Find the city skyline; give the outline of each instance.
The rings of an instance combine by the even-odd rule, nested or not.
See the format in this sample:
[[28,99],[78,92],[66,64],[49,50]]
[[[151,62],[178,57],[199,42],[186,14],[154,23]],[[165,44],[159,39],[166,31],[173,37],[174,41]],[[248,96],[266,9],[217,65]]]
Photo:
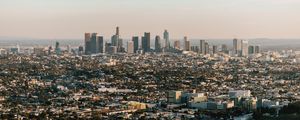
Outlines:
[[158,35],[162,36],[163,30],[167,29],[170,33],[170,39],[177,39],[187,35],[191,39],[201,38],[205,39],[214,38],[283,38],[300,38],[300,18],[298,14],[300,1],[294,0],[245,0],[243,1],[233,0],[229,2],[220,0],[211,1],[199,0],[187,0],[187,1],[171,0],[158,1],[158,0],[149,1],[127,0],[128,1],[112,0],[108,1],[102,0],[78,1],[80,0],[55,0],[51,1],[35,0],[29,0],[25,1],[17,0],[4,0],[0,2],[0,13],[2,17],[0,21],[0,37],[7,37],[49,39],[82,39],[82,33],[87,32],[96,32],[103,36],[110,36],[115,33],[113,27],[118,26],[122,27],[121,37],[125,39],[134,36],[141,36],[145,32],[150,32],[153,36]]

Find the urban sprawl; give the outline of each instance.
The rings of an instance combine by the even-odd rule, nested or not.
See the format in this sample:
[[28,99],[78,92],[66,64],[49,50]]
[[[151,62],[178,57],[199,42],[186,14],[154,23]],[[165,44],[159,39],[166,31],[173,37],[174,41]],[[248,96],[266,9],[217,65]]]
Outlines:
[[116,27],[116,33],[111,38],[111,42],[106,42],[102,36],[98,36],[97,33],[84,33],[84,46],[77,46],[73,48],[67,45],[64,50],[58,41],[55,46],[24,48],[20,46],[0,49],[0,119],[124,119],[137,119],[162,120],[185,119],[189,120],[234,119],[299,119],[300,83],[300,52],[291,50],[277,51],[262,50],[260,45],[252,45],[247,40],[233,39],[232,45],[223,44],[219,45],[211,45],[207,40],[199,40],[199,44],[192,45],[186,36],[181,40],[177,40],[171,45],[168,30],[164,31],[162,40],[159,35],[154,37],[154,46],[151,47],[151,35],[146,31],[142,37],[135,36],[123,46],[123,40],[120,36],[119,27]]

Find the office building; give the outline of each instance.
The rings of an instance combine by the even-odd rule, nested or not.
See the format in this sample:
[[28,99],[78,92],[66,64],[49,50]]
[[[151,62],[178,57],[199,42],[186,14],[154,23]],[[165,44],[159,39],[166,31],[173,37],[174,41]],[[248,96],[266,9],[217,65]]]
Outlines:
[[134,36],[132,39],[134,46],[134,53],[137,53],[137,51],[139,48],[139,37],[138,36]]
[[226,44],[222,44],[222,48],[221,49],[223,53],[229,54],[228,46]]
[[144,53],[149,52],[150,52],[151,48],[150,50],[150,33],[149,32],[145,32],[143,37],[142,38],[142,48],[144,52]]
[[204,55],[211,53],[210,52],[209,45],[206,41],[205,44]]
[[128,41],[127,44],[127,53],[129,54],[133,54],[134,52],[134,45],[132,41]]
[[246,40],[242,40],[242,45],[241,43],[242,47],[242,56],[246,57],[246,55],[247,57],[249,52],[248,49],[249,51],[248,45],[248,41]]
[[166,29],[163,34],[163,37],[165,41],[165,48],[168,49],[170,48],[170,42],[169,37],[169,33]]
[[78,49],[78,54],[80,55],[84,54],[84,47],[83,46],[79,46]]
[[199,46],[191,46],[191,51],[195,52],[199,52]]
[[233,41],[233,53],[236,55],[240,56],[242,51],[242,40],[236,39],[236,37]]
[[255,52],[256,54],[261,52],[261,50],[260,46],[255,46]]
[[156,36],[155,39],[155,52],[161,52],[161,47],[160,36]]
[[97,53],[105,53],[104,48],[104,40],[103,36],[97,36],[97,42],[98,44],[97,49]]
[[248,53],[250,54],[254,54],[255,52],[255,46],[250,45],[248,48]]
[[56,42],[55,48],[55,52],[58,56],[59,55],[61,54],[61,50],[59,42]]
[[184,46],[185,50],[184,48],[185,51],[190,51],[191,47],[190,46],[190,42],[185,35],[184,39],[185,47]]
[[116,54],[117,52],[117,47],[115,46],[109,46],[107,50],[107,53],[110,54]]
[[117,25],[116,30],[116,35],[119,36],[120,35],[119,32],[119,27]]
[[111,45],[113,46],[117,46],[118,45],[119,37],[118,35],[113,35],[111,38]]
[[97,52],[98,44],[97,37],[97,33],[92,33],[90,43],[91,44],[90,47],[91,54],[96,54]]
[[169,91],[167,95],[168,102],[171,103],[181,103],[181,101],[182,91]]
[[125,52],[123,45],[123,39],[118,38],[120,39],[118,39],[117,48],[117,52]]
[[180,42],[181,41],[177,40],[175,41],[174,42],[174,48],[179,50],[180,48]]
[[213,46],[213,54],[217,54],[218,52],[218,46],[214,45]]
[[91,45],[90,47],[91,43],[90,45],[91,40],[90,42],[91,38],[91,33],[85,33],[85,54],[91,54],[91,49],[90,51]]
[[200,40],[200,52],[199,50],[200,54],[205,54],[205,45],[206,41],[204,40]]

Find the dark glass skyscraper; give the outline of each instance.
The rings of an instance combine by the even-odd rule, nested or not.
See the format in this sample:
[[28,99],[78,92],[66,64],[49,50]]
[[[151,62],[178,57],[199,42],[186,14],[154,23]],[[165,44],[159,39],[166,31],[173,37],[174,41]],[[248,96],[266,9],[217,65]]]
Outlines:
[[149,32],[145,32],[143,37],[142,38],[142,48],[144,52],[150,52],[151,48],[150,50],[150,33]]
[[155,39],[155,52],[161,52],[161,47],[160,36],[156,36]]
[[88,54],[92,54],[103,53],[104,51],[104,41],[103,36],[97,36],[97,33],[85,33],[85,54],[90,55]]
[[85,54],[91,54],[91,49],[90,51],[91,46],[90,48],[91,43],[90,45],[91,40],[90,42],[91,38],[91,33],[85,33]]
[[97,46],[98,50],[98,53],[104,53],[104,40],[103,36],[98,36],[97,38],[98,44],[98,48]]
[[134,47],[134,53],[136,53],[139,48],[139,37],[138,36],[134,36],[132,39]]
[[98,48],[97,50],[98,46],[97,35],[97,33],[92,33],[91,40],[90,39],[91,43],[91,46],[90,44],[91,48],[90,49],[92,54],[94,54],[98,52]]
[[55,49],[55,51],[57,55],[61,54],[61,50],[59,44],[59,42],[56,42]]

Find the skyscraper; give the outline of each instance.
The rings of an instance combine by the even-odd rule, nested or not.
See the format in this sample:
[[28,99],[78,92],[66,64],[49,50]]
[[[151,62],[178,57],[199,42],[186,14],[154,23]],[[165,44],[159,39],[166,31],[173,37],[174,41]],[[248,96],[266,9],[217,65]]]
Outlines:
[[205,51],[205,45],[206,41],[204,40],[200,40],[200,54],[206,54]]
[[103,36],[98,36],[97,39],[98,44],[97,49],[98,49],[97,52],[100,53],[104,53],[105,52],[104,49],[104,40]]
[[191,51],[198,52],[199,52],[199,46],[191,46]]
[[120,37],[119,27],[116,27],[116,34],[111,37],[111,42],[112,46],[116,46],[117,50],[117,52],[124,52],[123,43],[123,41]]
[[149,32],[145,32],[143,37],[142,38],[142,48],[144,52],[150,52],[150,33]]
[[155,38],[155,52],[161,52],[161,47],[160,36],[157,35]]
[[117,48],[117,52],[124,52],[123,43],[123,39],[119,38],[118,41]]
[[219,53],[218,52],[218,46],[214,45],[213,46],[213,54]]
[[119,27],[117,25],[116,30],[116,35],[120,36],[119,35]]
[[139,37],[138,36],[134,36],[132,39],[134,46],[134,53],[137,53],[137,51],[139,48]]
[[90,45],[91,43],[90,47],[91,45],[90,50],[93,55],[94,54],[98,53],[98,46],[97,33],[92,33],[91,39],[90,42],[91,40]]
[[249,51],[247,50],[249,50],[248,45],[248,41],[246,40],[242,40],[241,47],[242,45],[242,56],[246,56],[244,57],[248,56]]
[[132,41],[128,41],[127,44],[127,53],[129,54],[133,54],[134,52],[134,46]]
[[180,42],[181,41],[177,40],[175,41],[174,42],[174,48],[179,50],[180,48]]
[[222,44],[222,52],[228,54],[229,53],[228,48],[229,47],[225,44]]
[[205,55],[210,53],[209,46],[209,45],[206,41],[205,43],[205,48],[204,55]]
[[165,48],[168,49],[169,49],[170,45],[169,37],[169,33],[166,29],[163,34],[163,37],[165,41]]
[[261,49],[259,45],[258,45],[256,46],[255,47],[255,52],[256,54],[261,52]]
[[91,54],[90,48],[90,44],[91,40],[90,42],[91,37],[91,33],[85,33],[85,54]]
[[188,40],[186,36],[184,38],[185,47],[185,51],[190,51],[191,47],[190,46],[190,41]]
[[113,46],[117,46],[118,45],[119,37],[118,35],[113,35],[111,38],[111,45]]
[[248,48],[248,53],[250,54],[254,54],[255,52],[255,47],[252,45],[251,44]]
[[105,53],[109,53],[110,47],[113,45],[111,43],[105,42]]
[[242,41],[235,38],[234,40],[233,38],[233,53],[240,56],[242,51]]
[[89,55],[90,54],[104,53],[104,41],[103,36],[97,36],[97,33],[85,33],[85,54]]
[[79,46],[78,50],[78,54],[81,55],[82,55],[84,51],[84,47],[83,46]]
[[61,54],[61,49],[59,45],[59,42],[56,42],[55,48],[55,52],[57,55]]

